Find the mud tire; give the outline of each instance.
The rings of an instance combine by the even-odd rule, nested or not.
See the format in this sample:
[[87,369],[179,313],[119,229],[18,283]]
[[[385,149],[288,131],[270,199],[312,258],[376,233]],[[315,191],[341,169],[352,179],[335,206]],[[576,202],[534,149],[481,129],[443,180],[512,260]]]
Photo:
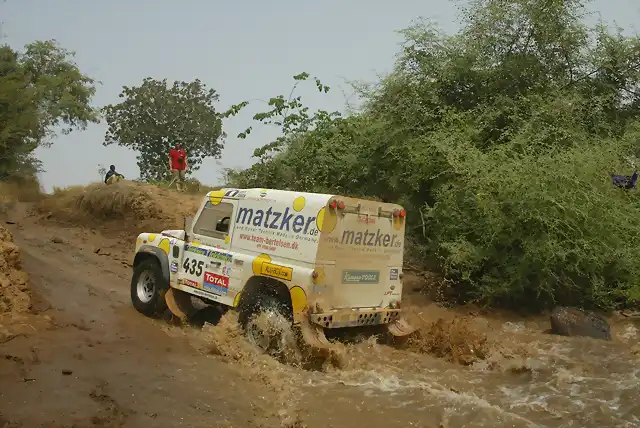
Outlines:
[[[149,317],[156,318],[163,317],[168,308],[165,299],[165,294],[169,288],[169,284],[164,277],[162,270],[158,262],[151,259],[143,261],[135,267],[132,276],[130,293],[133,306],[139,312]],[[148,299],[141,299],[138,290],[138,284],[146,276],[153,281],[154,285],[153,290]]]
[[289,320],[291,318],[287,310],[286,305],[281,302],[275,297],[258,293],[253,300],[252,304],[245,307],[241,312],[242,325],[246,336],[264,352],[275,357],[279,352],[277,342],[279,341],[277,337],[272,337],[265,341],[255,340],[254,334],[260,333],[254,329],[259,327],[252,322],[254,317],[258,317],[263,312],[274,312]]

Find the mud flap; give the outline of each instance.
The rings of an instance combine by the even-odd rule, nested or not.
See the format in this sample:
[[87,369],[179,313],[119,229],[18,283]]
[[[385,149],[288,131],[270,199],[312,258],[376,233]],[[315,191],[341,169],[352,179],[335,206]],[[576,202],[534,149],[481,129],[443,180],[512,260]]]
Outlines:
[[307,321],[302,321],[298,326],[302,339],[306,345],[312,348],[320,350],[325,349],[329,349],[334,347],[332,343],[327,339],[322,328],[318,326],[313,325]]
[[411,336],[417,329],[411,326],[405,319],[401,317],[387,325],[387,337],[388,343],[394,346],[402,348],[407,345]]
[[173,314],[180,319],[185,320],[193,316],[198,310],[193,304],[191,297],[191,295],[185,292],[171,287],[165,294],[165,299],[168,307]]
[[310,356],[317,358],[319,357],[330,362],[334,366],[340,368],[344,365],[342,354],[339,347],[330,342],[326,337],[323,328],[319,326],[313,325],[308,321],[306,320],[295,326],[300,335],[300,344]]
[[416,328],[412,327],[403,317],[401,317],[387,325],[387,329],[390,334],[395,337],[404,337],[409,335],[416,331]]

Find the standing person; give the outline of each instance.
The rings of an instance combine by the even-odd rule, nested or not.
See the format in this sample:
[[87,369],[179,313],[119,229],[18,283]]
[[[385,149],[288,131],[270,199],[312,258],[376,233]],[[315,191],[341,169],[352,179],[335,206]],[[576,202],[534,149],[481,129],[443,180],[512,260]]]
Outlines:
[[170,150],[169,155],[169,167],[173,176],[176,181],[176,186],[179,192],[184,190],[184,182],[185,174],[188,168],[188,161],[187,156],[185,151],[180,143],[176,143],[173,149]]

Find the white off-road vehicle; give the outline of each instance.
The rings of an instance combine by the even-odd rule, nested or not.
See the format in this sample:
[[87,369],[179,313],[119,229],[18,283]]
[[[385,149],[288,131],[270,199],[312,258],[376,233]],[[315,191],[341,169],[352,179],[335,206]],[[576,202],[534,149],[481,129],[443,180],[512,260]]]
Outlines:
[[185,230],[166,230],[160,233],[142,233],[137,238],[131,285],[131,300],[138,311],[149,316],[161,316],[168,309],[179,318],[189,318],[205,306],[238,309],[240,325],[265,349],[270,343],[261,339],[265,333],[251,323],[261,311],[275,311],[290,320],[306,344],[316,348],[331,347],[324,330],[375,326],[395,337],[406,336],[413,331],[401,316],[405,211],[401,206],[340,196],[265,189],[223,189],[207,193],[194,219],[185,219]]

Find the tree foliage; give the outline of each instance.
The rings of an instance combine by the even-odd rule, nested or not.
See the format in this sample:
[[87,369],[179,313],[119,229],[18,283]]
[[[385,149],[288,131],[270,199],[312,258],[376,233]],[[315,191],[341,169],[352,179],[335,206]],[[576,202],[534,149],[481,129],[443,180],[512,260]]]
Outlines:
[[[223,147],[222,115],[216,111],[215,104],[219,97],[214,89],[209,89],[198,79],[191,82],[176,81],[171,86],[167,86],[167,79],[157,80],[150,78],[145,78],[140,86],[124,87],[120,95],[122,101],[117,104],[104,107],[104,112],[108,127],[103,145],[117,144],[138,151],[137,163],[143,180],[162,180],[168,177],[168,151],[179,141],[187,152],[190,171],[197,171],[205,157],[220,158]],[[225,114],[230,115],[235,112],[231,110]],[[243,106],[234,106],[237,111]]]
[[39,163],[32,153],[37,147],[50,145],[56,129],[60,129],[64,133],[68,133],[75,129],[85,129],[88,123],[99,121],[98,111],[91,106],[90,102],[95,92],[95,81],[83,74],[73,60],[73,53],[62,48],[54,41],[39,41],[27,45],[22,53],[16,51],[5,45],[0,46],[0,174],[2,178],[33,175],[39,167]]
[[455,35],[444,34],[432,23],[421,21],[401,32],[406,37],[393,72],[379,84],[363,92],[366,103],[362,112],[345,118],[329,118],[317,126],[292,134],[285,127],[278,153],[246,170],[229,174],[233,183],[245,187],[268,187],[370,196],[403,204],[408,210],[409,255],[429,268],[437,267],[447,279],[454,281],[460,298],[492,304],[542,306],[558,303],[612,307],[640,301],[640,252],[639,195],[612,187],[609,173],[630,173],[634,167],[624,159],[640,152],[640,38],[625,36],[602,25],[586,26],[584,1],[522,0],[472,0],[462,11],[463,28]]
[[[254,151],[253,157],[258,158],[259,162],[246,170],[227,169],[223,171],[226,183],[234,183],[239,187],[254,186],[258,183],[272,183],[285,186],[297,177],[301,179],[298,185],[305,189],[314,189],[314,183],[309,181],[306,171],[306,164],[315,162],[316,157],[321,154],[317,151],[322,149],[322,144],[313,144],[310,139],[311,135],[319,136],[326,130],[333,133],[333,127],[342,119],[340,113],[336,111],[330,112],[320,109],[313,111],[302,102],[302,96],[294,96],[299,84],[310,79],[310,73],[303,72],[293,76],[294,83],[288,96],[280,95],[272,98],[266,103],[269,108],[265,111],[257,113],[253,116],[254,120],[264,125],[270,125],[278,127],[282,133],[279,137]],[[321,94],[330,92],[330,87],[323,84],[319,78],[312,77],[316,88]],[[296,152],[301,156],[294,160],[289,156],[304,140],[305,152]],[[254,127],[250,127],[237,136],[242,139],[246,139]],[[315,143],[320,143],[320,139],[314,139]],[[299,170],[305,171],[300,175]]]

